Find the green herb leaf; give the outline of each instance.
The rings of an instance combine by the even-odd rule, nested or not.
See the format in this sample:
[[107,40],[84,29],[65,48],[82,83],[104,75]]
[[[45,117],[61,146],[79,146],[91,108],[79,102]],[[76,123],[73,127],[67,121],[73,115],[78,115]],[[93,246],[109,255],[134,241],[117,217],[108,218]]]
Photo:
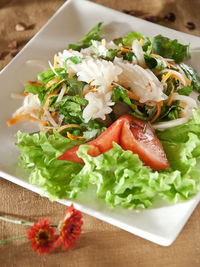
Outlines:
[[75,64],[77,64],[82,63],[83,59],[83,58],[77,56],[73,56],[66,59],[69,60],[73,62]]
[[103,23],[104,22],[101,22],[99,23],[92,28],[83,38],[76,42],[78,43],[82,43],[83,44],[79,45],[70,44],[69,47],[70,48],[74,50],[79,51],[83,48],[87,48],[87,47],[91,46],[92,43],[90,42],[93,40],[101,40],[100,33],[101,27]]
[[44,91],[45,89],[46,88],[42,85],[43,86],[38,86],[30,84],[28,85],[27,85],[24,92],[31,93],[35,95],[36,95]]
[[142,38],[144,39],[145,38],[144,35],[139,32],[130,32],[122,38],[123,44],[126,45],[132,45],[133,41],[137,39],[138,40],[140,40]]
[[183,45],[179,43],[178,42],[175,38],[175,40],[171,40],[168,38],[161,35],[156,35],[152,40],[152,45],[153,53],[156,54],[160,55],[166,58],[170,58],[174,59],[176,63],[183,61],[183,59],[187,56],[188,46],[189,45]]
[[181,95],[189,96],[191,93],[193,89],[193,87],[192,86],[188,86],[177,90],[176,92]]
[[190,80],[193,87],[195,89],[200,93],[200,81],[196,71],[190,66],[186,65],[188,64],[182,63],[181,62],[180,66],[189,80]]
[[165,68],[165,64],[164,63],[161,59],[149,56],[150,55],[144,54],[144,56],[145,62],[149,69],[150,67],[150,69],[163,70]]
[[[55,77],[56,77],[55,73],[50,69],[51,70],[46,70],[45,72],[41,73],[40,72],[37,76],[38,80],[46,84]],[[58,73],[59,74],[65,70],[62,68],[57,68],[55,69],[56,73]]]

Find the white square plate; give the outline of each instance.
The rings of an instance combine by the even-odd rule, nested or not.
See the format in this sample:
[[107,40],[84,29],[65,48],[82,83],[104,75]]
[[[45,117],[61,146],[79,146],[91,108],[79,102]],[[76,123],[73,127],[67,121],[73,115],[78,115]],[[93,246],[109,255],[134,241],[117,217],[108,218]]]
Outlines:
[[[40,60],[46,63],[58,51],[62,51],[70,43],[74,43],[84,35],[96,24],[101,21],[104,21],[105,29],[110,39],[114,37],[119,37],[131,30],[139,31],[146,35],[151,37],[160,34],[176,39],[183,43],[190,43],[190,49],[195,50],[192,54],[192,65],[200,72],[200,66],[196,65],[200,60],[200,54],[197,49],[200,49],[200,38],[172,30],[107,8],[88,1],[80,0],[68,1],[61,7],[44,27],[40,31],[12,61],[0,74],[1,93],[0,104],[0,176],[28,189],[35,192],[40,193],[40,189],[29,184],[27,172],[18,167],[18,162],[19,152],[14,143],[16,140],[14,136],[18,129],[25,130],[30,129],[30,125],[17,124],[12,127],[6,127],[6,121],[10,118],[12,114],[21,104],[21,100],[14,100],[10,97],[12,92],[22,92],[23,88],[23,81],[34,79],[37,73],[43,71]],[[74,201],[76,208],[88,214],[105,221],[139,236],[161,245],[168,246],[174,241],[200,200],[200,194],[191,200],[174,205],[166,205],[166,203],[157,203],[150,209],[138,212],[117,208],[111,209],[102,202],[91,195],[84,196],[80,197]],[[63,204],[68,205],[72,202],[65,200],[58,200]],[[29,60],[34,60],[31,65]]]

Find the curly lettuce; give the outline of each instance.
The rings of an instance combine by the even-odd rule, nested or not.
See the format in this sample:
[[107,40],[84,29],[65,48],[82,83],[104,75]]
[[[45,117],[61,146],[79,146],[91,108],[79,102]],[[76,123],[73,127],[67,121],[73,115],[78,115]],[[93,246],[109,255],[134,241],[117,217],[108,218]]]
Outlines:
[[194,118],[185,124],[157,133],[162,143],[168,159],[170,163],[170,168],[160,171],[153,171],[149,166],[144,166],[137,154],[134,154],[130,151],[125,151],[118,145],[114,143],[112,149],[96,157],[92,157],[87,154],[88,146],[82,144],[77,152],[79,157],[83,159],[84,165],[67,161],[60,161],[56,159],[65,151],[75,146],[80,145],[82,141],[73,141],[66,138],[55,131],[52,135],[43,132],[32,134],[18,132],[17,136],[18,140],[17,144],[21,151],[21,161],[20,165],[31,170],[30,178],[30,182],[39,187],[53,200],[60,198],[75,198],[81,192],[86,192],[92,187],[98,198],[104,199],[105,202],[113,207],[120,206],[133,209],[140,208],[149,208],[157,196],[171,203],[175,203],[181,200],[186,200],[196,195],[200,188],[200,171],[197,167],[200,154],[200,109],[194,112]]

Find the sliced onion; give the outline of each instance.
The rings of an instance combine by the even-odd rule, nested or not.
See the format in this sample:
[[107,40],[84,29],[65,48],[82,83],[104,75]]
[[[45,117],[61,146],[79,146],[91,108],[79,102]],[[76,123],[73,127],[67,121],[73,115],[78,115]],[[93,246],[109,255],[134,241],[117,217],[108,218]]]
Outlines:
[[61,100],[63,97],[65,93],[66,89],[66,85],[64,83],[62,87],[62,88],[57,98],[56,102],[62,101]]
[[11,98],[14,99],[24,99],[25,97],[26,96],[18,93],[11,93]]
[[190,106],[193,107],[197,107],[197,105],[196,101],[192,98],[191,97],[177,94],[177,95],[174,96],[173,100],[179,100],[186,103]]
[[49,122],[55,127],[56,127],[60,126],[54,121],[49,112],[45,110],[44,114]]
[[158,130],[162,130],[173,127],[186,123],[189,120],[186,118],[178,118],[178,119],[165,122],[161,122],[154,124],[152,124],[152,126],[153,128]]
[[55,70],[52,65],[50,61],[48,61],[50,67],[52,71],[53,71],[56,76],[58,76],[57,72]]
[[184,86],[187,86],[187,84],[184,78],[181,73],[180,73],[177,71],[170,69],[164,69],[157,73],[158,74],[162,74],[166,72],[172,71],[173,74],[179,77],[181,81]]
[[61,116],[60,114],[58,118],[59,126],[63,123],[62,122],[65,117],[62,113]]

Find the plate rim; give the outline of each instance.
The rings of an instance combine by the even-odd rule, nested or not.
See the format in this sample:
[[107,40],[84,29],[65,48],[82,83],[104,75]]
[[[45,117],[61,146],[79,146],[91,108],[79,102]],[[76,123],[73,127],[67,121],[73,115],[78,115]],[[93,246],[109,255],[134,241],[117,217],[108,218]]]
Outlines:
[[[183,224],[174,236],[169,238],[162,237],[155,234],[146,233],[145,231],[134,227],[137,231],[131,231],[126,229],[127,225],[120,222],[120,226],[119,227],[119,221],[110,217],[103,216],[104,218],[96,213],[96,216],[93,215],[94,211],[91,208],[85,207],[75,201],[65,200],[56,200],[58,202],[65,205],[69,205],[73,202],[77,208],[89,215],[90,215],[111,224],[115,226],[125,230],[145,239],[163,246],[168,246],[172,244],[179,234],[187,221],[188,221],[196,206],[198,205],[199,201],[197,201],[193,204],[193,208],[191,208],[189,215]],[[113,12],[125,16],[142,21],[146,24],[152,24],[151,22],[145,21],[139,18],[125,14],[121,12],[98,4],[87,0],[67,0],[53,15],[41,28],[29,41],[13,60],[10,61],[0,72],[0,79],[2,74],[9,70],[10,66],[14,64],[18,60],[20,56],[30,45],[43,31],[54,19],[63,9],[67,6],[71,4],[78,3],[78,2],[82,4],[86,2],[93,6],[99,6],[108,10],[113,13]],[[5,179],[25,188],[36,193],[40,194],[41,190],[35,186],[32,185],[16,177],[4,172],[0,170],[0,176]],[[200,37],[186,33],[181,32],[173,29],[171,29],[165,26],[154,24],[160,28],[164,28],[173,33],[177,33],[182,36],[192,37],[200,40]],[[116,220],[118,223],[115,223]],[[199,198],[200,200],[200,193]]]

